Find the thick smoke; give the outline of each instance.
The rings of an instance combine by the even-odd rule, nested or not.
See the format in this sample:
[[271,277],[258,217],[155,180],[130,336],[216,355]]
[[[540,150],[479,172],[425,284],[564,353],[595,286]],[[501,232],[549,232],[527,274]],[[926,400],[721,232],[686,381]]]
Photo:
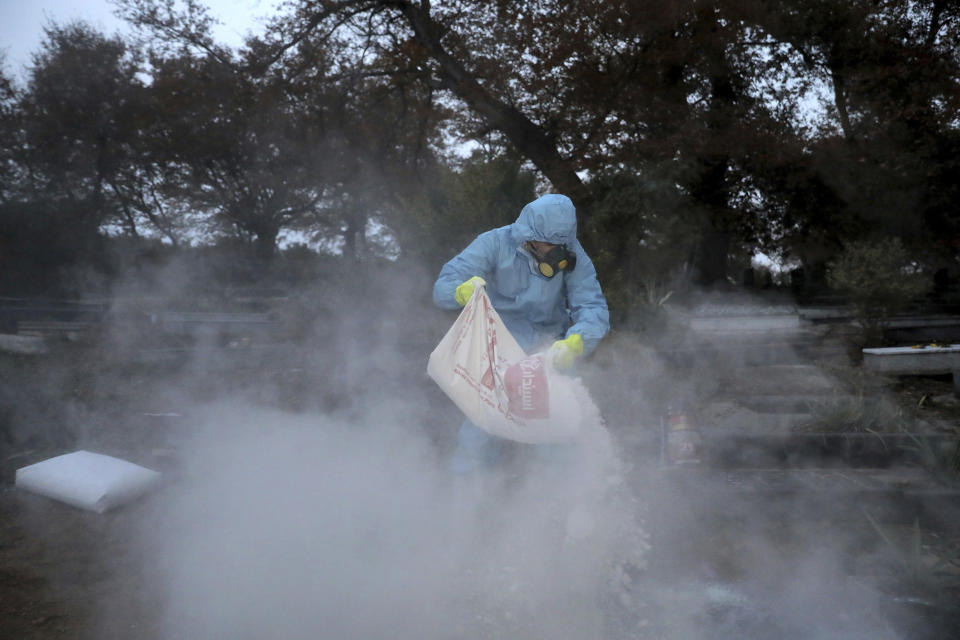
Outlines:
[[517,456],[507,468],[484,477],[454,478],[428,441],[409,425],[398,424],[390,412],[369,415],[363,423],[232,406],[210,407],[198,420],[203,429],[188,446],[182,476],[162,497],[160,527],[151,532],[151,546],[167,595],[162,623],[164,637],[407,638],[525,637],[538,638],[607,638],[605,608],[624,605],[625,571],[641,569],[647,544],[635,519],[636,506],[624,493],[608,447],[557,449],[542,457]]
[[[724,397],[736,367],[725,338],[671,334],[666,343],[615,332],[580,372],[610,431],[596,415],[594,436],[577,447],[511,446],[501,467],[476,477],[456,477],[448,462],[461,415],[425,376],[426,357],[454,317],[430,311],[421,293],[427,273],[413,277],[358,278],[364,288],[318,284],[319,304],[299,346],[284,367],[309,383],[316,399],[293,410],[278,407],[282,392],[263,393],[276,380],[260,370],[250,383],[259,393],[214,394],[218,400],[198,400],[191,386],[223,374],[217,362],[197,361],[173,384],[157,384],[154,407],[184,414],[169,442],[168,486],[145,505],[140,548],[156,600],[158,638],[540,638],[559,639],[676,638],[687,640],[730,638],[925,638],[928,625],[878,587],[896,558],[858,512],[862,505],[839,497],[833,506],[798,495],[771,495],[747,475],[734,482],[710,467],[675,469],[662,464],[660,420],[671,398],[693,405]],[[757,416],[721,415],[733,426]],[[666,350],[692,358],[668,362]],[[776,386],[768,377],[757,386]]]

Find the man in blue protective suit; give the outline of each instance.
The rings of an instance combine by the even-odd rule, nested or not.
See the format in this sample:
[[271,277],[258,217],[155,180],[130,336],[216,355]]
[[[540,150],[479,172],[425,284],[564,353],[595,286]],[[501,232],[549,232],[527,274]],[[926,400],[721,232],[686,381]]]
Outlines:
[[[567,196],[549,193],[526,205],[514,223],[482,233],[464,250],[444,265],[434,286],[434,302],[441,308],[453,310],[466,305],[478,282],[485,285],[488,296],[509,331],[528,355],[549,348],[554,352],[554,363],[559,369],[570,368],[579,356],[591,353],[609,329],[609,313],[593,264],[577,240],[575,207]],[[453,472],[464,473],[492,465],[500,456],[502,442],[466,420],[461,426],[452,463]]]

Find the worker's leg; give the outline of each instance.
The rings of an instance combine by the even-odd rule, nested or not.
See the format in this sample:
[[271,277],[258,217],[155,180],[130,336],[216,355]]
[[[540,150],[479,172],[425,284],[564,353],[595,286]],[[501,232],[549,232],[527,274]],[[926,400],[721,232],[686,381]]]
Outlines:
[[451,461],[451,469],[456,474],[464,474],[491,467],[497,463],[502,454],[502,442],[497,438],[489,434],[476,426],[470,420],[466,420],[462,423],[458,436],[458,444]]

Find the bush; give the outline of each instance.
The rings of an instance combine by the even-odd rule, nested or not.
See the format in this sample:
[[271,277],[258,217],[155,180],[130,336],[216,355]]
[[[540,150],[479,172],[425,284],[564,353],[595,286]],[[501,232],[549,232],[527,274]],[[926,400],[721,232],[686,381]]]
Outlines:
[[883,329],[891,316],[903,310],[915,299],[927,291],[931,284],[908,254],[898,237],[850,243],[837,258],[828,265],[827,281],[830,286],[846,294],[852,307],[854,315],[863,330],[866,344],[881,342]]

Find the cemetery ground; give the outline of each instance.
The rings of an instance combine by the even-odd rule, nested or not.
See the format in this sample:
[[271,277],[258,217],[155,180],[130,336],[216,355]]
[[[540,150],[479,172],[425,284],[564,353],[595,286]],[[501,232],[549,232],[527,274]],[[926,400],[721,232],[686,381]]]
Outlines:
[[[677,613],[656,617],[664,598],[682,599],[682,584],[726,585],[731,591],[698,600],[685,614],[714,628],[718,637],[806,637],[802,620],[771,620],[740,605],[758,583],[773,591],[802,572],[808,559],[829,556],[851,602],[880,601],[884,605],[860,620],[854,610],[824,613],[843,628],[884,629],[890,638],[939,638],[960,630],[960,512],[957,507],[960,406],[949,375],[879,376],[863,371],[851,357],[849,324],[809,325],[794,321],[795,312],[754,313],[755,327],[739,316],[700,314],[683,338],[665,346],[640,343],[625,334],[613,334],[582,372],[627,465],[628,480],[644,506],[643,520],[651,535],[651,561],[634,575],[634,600],[648,600],[646,636],[670,637]],[[436,336],[428,334],[401,347],[407,373],[367,362],[359,369],[343,368],[355,343],[312,348],[231,336],[206,344],[204,358],[197,358],[197,344],[165,339],[162,345],[91,334],[46,336],[43,354],[1,353],[0,472],[0,636],[26,639],[162,638],[165,595],[157,584],[155,563],[145,563],[137,540],[154,525],[149,497],[103,514],[82,511],[14,488],[17,468],[78,448],[94,450],[161,471],[173,483],[180,472],[181,445],[193,427],[193,408],[225,398],[302,414],[352,414],[357,388],[376,389],[379,394],[421,398],[413,417],[442,459],[453,448],[453,409],[421,372]],[[682,397],[704,440],[700,465],[673,468],[663,460],[663,419],[669,399]],[[757,539],[764,541],[763,579],[758,578]],[[622,625],[609,636],[632,637]],[[787,589],[779,596],[803,598]]]

